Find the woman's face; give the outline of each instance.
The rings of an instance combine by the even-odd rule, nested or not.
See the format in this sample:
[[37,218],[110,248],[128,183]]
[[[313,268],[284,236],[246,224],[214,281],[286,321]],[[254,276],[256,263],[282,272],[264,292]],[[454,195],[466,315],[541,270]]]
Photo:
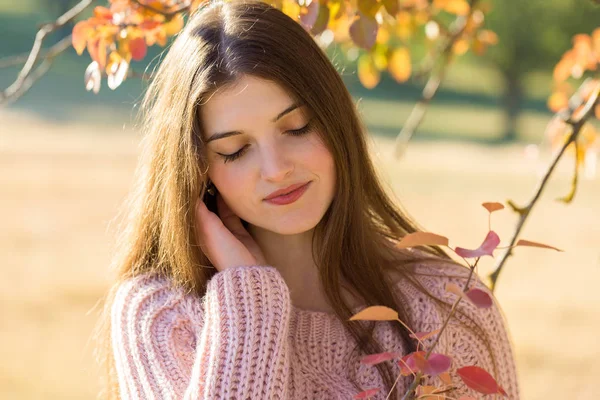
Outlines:
[[[237,216],[255,226],[281,234],[298,234],[314,228],[322,218],[332,201],[335,188],[335,170],[332,156],[318,135],[311,120],[312,115],[306,106],[295,104],[294,99],[278,84],[245,74],[233,85],[222,88],[201,105],[200,112],[209,164],[208,175],[225,201]],[[305,182],[310,182],[301,196],[289,204],[275,204],[265,200],[272,192]]]

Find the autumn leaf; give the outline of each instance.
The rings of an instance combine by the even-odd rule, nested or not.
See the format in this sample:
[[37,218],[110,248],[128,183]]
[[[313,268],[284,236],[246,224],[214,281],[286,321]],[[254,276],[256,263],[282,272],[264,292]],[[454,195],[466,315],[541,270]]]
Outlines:
[[482,203],[482,206],[487,209],[490,213],[500,210],[504,209],[506,207],[502,204],[497,202],[484,202],[486,203]]
[[379,83],[380,79],[380,73],[375,64],[370,54],[364,54],[359,57],[357,67],[358,77],[360,82],[365,88],[370,89],[374,88]]
[[501,394],[507,397],[507,394],[502,387],[500,387],[494,378],[486,371],[484,369],[477,366],[468,366],[457,369],[457,372],[465,384],[470,388],[484,394]]
[[129,41],[129,46],[131,53],[133,59],[137,61],[141,60],[145,57],[147,50],[146,42],[143,38],[139,37],[138,38],[134,38]]
[[470,250],[459,247],[457,247],[453,250],[460,256],[466,258],[473,258],[485,256],[487,255],[493,257],[493,251],[496,249],[500,242],[500,239],[497,234],[493,231],[489,231],[485,239],[480,247],[474,250]]
[[399,357],[399,354],[396,352],[383,352],[385,353],[381,353],[368,355],[362,358],[360,362],[363,364],[371,366]]
[[480,289],[476,288],[471,288],[473,289],[468,290],[465,294],[470,301],[475,305],[480,308],[489,308],[493,305],[493,301],[488,293]]
[[90,35],[94,30],[90,25],[87,20],[78,22],[74,27],[72,33],[72,44],[78,55],[81,55],[86,47],[88,39]]
[[401,374],[407,376],[416,372],[421,372],[427,375],[436,376],[445,372],[450,368],[452,362],[451,358],[443,354],[437,353],[430,353],[429,358],[425,358],[426,352],[421,350],[410,353],[401,358],[398,362],[401,369]]
[[430,246],[434,245],[443,246],[448,246],[448,238],[429,232],[415,232],[405,235],[396,245],[397,248],[406,248],[418,246]]
[[408,336],[415,338],[415,339],[424,340],[429,338],[435,335],[440,332],[440,329],[437,329],[433,331],[419,332],[417,332],[413,334],[412,333]]
[[349,320],[359,320],[394,321],[399,319],[397,311],[387,307],[383,306],[371,306],[362,310],[356,314],[352,316]]
[[412,73],[411,58],[408,48],[404,47],[400,47],[392,51],[388,65],[388,69],[393,78],[397,81],[401,83],[407,81],[410,77]]
[[376,20],[372,17],[365,15],[359,11],[357,12],[358,18],[354,20],[349,29],[350,37],[358,46],[368,50],[374,45],[376,38],[379,25]]
[[551,249],[561,252],[563,252],[563,250],[558,249],[558,248],[540,243],[535,242],[527,240],[521,239],[516,243],[514,247],[520,246],[537,247]]
[[373,396],[377,393],[378,393],[380,389],[378,388],[372,388],[374,389],[369,389],[365,391],[359,393],[352,398],[356,399],[367,399]]

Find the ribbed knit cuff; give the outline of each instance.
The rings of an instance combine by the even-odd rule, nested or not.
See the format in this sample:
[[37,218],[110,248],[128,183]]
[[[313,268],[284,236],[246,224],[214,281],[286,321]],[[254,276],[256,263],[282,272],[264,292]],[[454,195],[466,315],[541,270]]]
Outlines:
[[287,348],[291,303],[288,287],[277,269],[271,266],[242,266],[227,269],[216,274],[208,281],[205,306],[206,316],[204,329],[199,350],[202,355],[202,370],[199,375],[203,381],[201,391],[205,398],[285,398],[287,391],[287,382],[289,375],[289,356]]

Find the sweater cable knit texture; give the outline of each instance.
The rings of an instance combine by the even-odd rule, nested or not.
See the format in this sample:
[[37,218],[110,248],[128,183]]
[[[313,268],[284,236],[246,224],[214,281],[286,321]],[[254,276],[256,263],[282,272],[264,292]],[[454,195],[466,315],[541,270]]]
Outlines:
[[[335,314],[299,309],[292,305],[288,287],[277,269],[271,266],[240,266],[219,272],[209,279],[205,296],[200,298],[172,286],[167,278],[146,274],[127,280],[118,288],[111,314],[112,330],[111,335],[121,399],[289,399],[298,400],[321,399],[352,399],[358,392],[349,379],[354,371],[362,390],[378,387],[383,389],[371,399],[382,400],[386,398],[383,382],[376,368],[358,363],[348,363],[348,357],[357,343]],[[475,398],[495,398],[477,393],[464,385],[455,370],[463,366],[476,364],[491,373],[508,394],[509,399],[519,400],[519,389],[511,341],[496,299],[489,309],[479,309],[463,299],[457,307],[473,319],[489,338],[497,369],[495,374],[490,353],[482,340],[454,321],[448,325],[434,351],[452,357],[450,375],[458,388],[451,396],[469,395]],[[430,331],[442,327],[446,312],[410,284],[398,283],[397,289],[401,291],[409,303],[405,305],[416,326],[410,327],[417,331]],[[448,268],[436,269],[426,265],[419,265],[417,278],[431,294],[448,302],[454,301],[455,296],[444,291],[447,282],[464,285],[468,271],[448,263]],[[407,352],[390,327],[389,322],[375,322],[375,336],[385,351]],[[486,286],[474,275],[470,284],[490,293]],[[396,361],[388,361],[397,377],[399,369]],[[439,384],[438,378],[427,377],[424,383]],[[400,394],[407,392],[400,379],[397,385]],[[426,345],[432,343],[432,338],[425,341]],[[365,307],[354,308],[355,313]]]

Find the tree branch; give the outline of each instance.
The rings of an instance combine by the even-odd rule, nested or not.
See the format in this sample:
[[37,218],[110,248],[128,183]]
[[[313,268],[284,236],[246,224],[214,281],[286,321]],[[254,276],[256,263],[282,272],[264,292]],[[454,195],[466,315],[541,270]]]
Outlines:
[[584,104],[584,100],[580,95],[586,85],[585,81],[576,93],[572,97],[569,107],[558,114],[566,123],[572,126],[572,133],[555,156],[538,185],[530,202],[523,208],[516,207],[512,202],[509,202],[514,211],[519,213],[520,217],[507,249],[502,255],[497,262],[494,271],[490,274],[491,286],[491,290],[494,290],[499,275],[508,257],[512,255],[512,249],[521,230],[533,207],[539,198],[558,162],[567,148],[571,143],[575,143],[582,127],[593,114],[595,106],[599,104],[600,87],[598,87],[590,97],[582,110],[578,119],[574,120],[573,115],[575,111]]
[[34,69],[36,63],[40,58],[40,54],[43,42],[46,36],[71,21],[93,3],[96,0],[82,0],[52,23],[46,23],[38,30],[31,50],[24,64],[15,81],[6,89],[0,93],[0,105],[5,105],[13,101],[24,94],[31,86],[34,82],[47,72],[55,56],[68,48],[64,39],[59,42],[48,51],[44,53],[43,61],[41,65]]
[[[437,93],[441,83],[445,77],[446,72],[452,57],[452,49],[454,44],[464,31],[468,21],[472,14],[474,6],[477,4],[478,0],[469,0],[470,10],[466,16],[457,19],[454,29],[450,29],[450,34],[448,38],[441,47],[438,56],[431,57],[434,61],[425,69],[430,70],[431,74],[424,88],[420,98],[413,108],[405,124],[395,140],[395,156],[397,160],[403,155],[410,140],[422,122],[430,102]],[[437,73],[434,71],[434,67],[441,58],[441,67]]]
[[170,19],[176,15],[184,11],[188,10],[191,6],[191,1],[188,1],[186,5],[183,5],[172,11],[168,11],[168,12],[157,9],[152,6],[143,3],[138,0],[129,0],[140,7],[164,16],[168,19]]

